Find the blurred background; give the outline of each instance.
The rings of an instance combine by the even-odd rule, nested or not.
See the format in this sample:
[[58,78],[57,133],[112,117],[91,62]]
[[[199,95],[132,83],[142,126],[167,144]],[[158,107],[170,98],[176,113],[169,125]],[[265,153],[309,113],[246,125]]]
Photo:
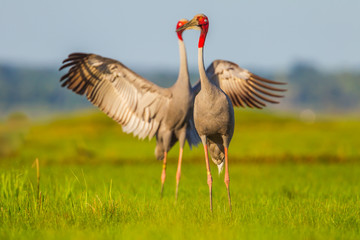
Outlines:
[[[173,2],[162,0],[148,2],[107,0],[103,1],[81,0],[66,0],[59,2],[41,0],[25,1],[2,0],[0,8],[0,115],[3,117],[14,111],[21,111],[32,117],[43,116],[55,111],[64,111],[90,107],[86,100],[60,88],[58,80],[62,73],[57,71],[62,61],[70,52],[92,52],[118,60],[143,76],[163,86],[170,86],[176,79],[179,62],[177,38],[175,32],[176,22],[182,18],[191,19],[196,13],[204,13],[209,17],[210,27],[205,50],[205,65],[216,59],[230,60],[255,73],[269,78],[288,82],[289,91],[281,105],[277,107],[287,111],[299,113],[308,109],[313,112],[331,113],[356,112],[360,103],[360,56],[359,52],[360,32],[360,2],[356,0],[336,1],[338,0],[298,1],[277,0],[273,1],[189,1]],[[198,31],[188,31],[184,35],[193,82],[197,80],[197,47]]]
[[[360,0],[291,0],[253,1],[235,0],[178,1],[160,0],[143,1],[101,0],[64,0],[60,1],[38,0],[0,0],[0,239],[118,239],[220,239],[269,239],[359,239],[360,213],[360,150],[359,146],[360,112]],[[174,203],[176,170],[179,148],[176,144],[169,153],[164,198],[160,201],[160,178],[162,163],[154,157],[155,139],[141,141],[123,132],[121,127],[81,96],[61,87],[58,79],[66,72],[58,72],[61,62],[72,52],[90,52],[118,60],[144,77],[162,86],[170,86],[177,78],[179,62],[178,42],[175,29],[178,20],[192,17],[200,12],[206,14],[211,22],[205,48],[205,66],[217,59],[230,60],[258,75],[278,81],[287,82],[287,91],[280,104],[270,105],[265,110],[235,109],[235,131],[229,150],[229,166],[233,207],[233,214],[228,214],[227,197],[223,182],[223,175],[218,175],[215,165],[211,164],[214,181],[214,215],[208,211],[208,190],[202,145],[190,151],[185,145],[178,204]],[[199,31],[186,31],[184,35],[192,83],[197,81],[197,46]]]
[[[360,103],[360,56],[359,52],[360,32],[360,2],[356,0],[317,0],[288,1],[284,0],[266,1],[194,1],[186,0],[179,2],[160,0],[155,1],[75,0],[52,1],[40,0],[27,1],[1,0],[0,7],[0,117],[3,131],[1,139],[3,156],[9,156],[31,139],[27,134],[21,132],[15,123],[23,120],[40,121],[47,119],[67,118],[69,112],[79,116],[88,110],[100,112],[84,98],[60,87],[59,79],[64,72],[57,71],[62,61],[70,52],[90,52],[119,60],[137,73],[162,86],[170,86],[177,77],[179,61],[178,46],[175,28],[177,21],[182,18],[191,19],[195,14],[204,13],[209,17],[210,26],[205,49],[205,66],[217,59],[224,59],[232,61],[258,75],[288,83],[285,97],[279,105],[271,106],[263,112],[267,113],[287,115],[301,122],[312,123],[328,118],[358,119]],[[198,31],[187,31],[184,35],[192,81],[197,81],[197,51]],[[87,142],[76,148],[80,155],[87,147]],[[118,128],[111,120],[99,120],[111,125]],[[103,113],[99,119],[108,119]],[[259,118],[251,116],[249,122]],[[18,131],[16,137],[11,129]]]

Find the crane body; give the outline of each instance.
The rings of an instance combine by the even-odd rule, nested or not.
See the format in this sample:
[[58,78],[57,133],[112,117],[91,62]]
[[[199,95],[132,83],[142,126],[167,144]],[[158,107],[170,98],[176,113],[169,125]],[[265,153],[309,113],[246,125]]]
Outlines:
[[[86,95],[87,99],[114,120],[121,124],[125,133],[132,133],[142,139],[146,137],[150,139],[155,136],[156,142],[155,154],[157,159],[163,160],[163,166],[161,174],[161,197],[166,176],[167,153],[178,140],[180,146],[179,153],[178,168],[176,178],[176,199],[178,194],[178,187],[180,179],[183,147],[187,140],[190,146],[196,145],[200,140],[196,132],[193,121],[193,105],[194,95],[189,78],[185,45],[182,39],[182,31],[177,32],[179,45],[180,59],[180,68],[178,78],[172,87],[168,88],[163,88],[151,82],[137,74],[118,61],[109,58],[105,58],[95,54],[75,53],[71,54],[64,60],[60,70],[70,67],[69,71],[60,80],[63,86],[81,95]],[[187,20],[183,19],[178,22],[177,29],[185,24]]]
[[234,111],[233,106],[262,108],[267,105],[263,102],[278,103],[278,102],[268,97],[283,97],[271,91],[284,91],[286,90],[274,87],[268,84],[284,84],[278,82],[259,77],[231,62],[223,60],[215,60],[205,72],[203,50],[209,26],[209,21],[206,15],[202,14],[196,14],[193,19],[177,30],[182,31],[189,29],[200,30],[200,35],[198,45],[198,65],[200,80],[193,88],[196,95],[194,102],[194,119],[195,127],[201,139],[204,149],[207,174],[207,181],[209,188],[210,210],[212,211],[213,207],[212,202],[212,178],[209,161],[209,151],[213,161],[219,168],[219,173],[225,164],[225,172],[224,181],[227,189],[229,208],[231,211],[231,200],[229,182],[230,184],[228,157],[228,150],[234,131]]

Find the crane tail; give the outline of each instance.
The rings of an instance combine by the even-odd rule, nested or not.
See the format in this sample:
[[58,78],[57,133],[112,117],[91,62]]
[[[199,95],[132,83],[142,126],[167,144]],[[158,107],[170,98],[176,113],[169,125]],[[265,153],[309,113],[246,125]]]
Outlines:
[[223,170],[224,166],[224,161],[222,161],[218,166],[217,164],[218,170],[218,174],[220,175]]

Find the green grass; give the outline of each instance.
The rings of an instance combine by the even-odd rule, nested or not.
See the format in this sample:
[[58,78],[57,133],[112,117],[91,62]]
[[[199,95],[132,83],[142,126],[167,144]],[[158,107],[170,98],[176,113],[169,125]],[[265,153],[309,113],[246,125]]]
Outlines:
[[[0,239],[205,239],[360,239],[360,152],[357,141],[360,122],[355,119],[324,119],[313,124],[304,123],[290,116],[277,116],[256,112],[238,112],[235,134],[230,147],[230,185],[234,210],[229,212],[223,175],[218,176],[216,167],[212,165],[214,184],[213,190],[214,212],[210,213],[202,146],[192,151],[185,149],[183,169],[178,202],[174,202],[177,146],[170,153],[164,197],[160,200],[160,184],[161,162],[156,161],[154,155],[154,141],[139,141],[121,132],[121,128],[101,114],[67,117],[39,123],[5,121],[0,126],[0,166]],[[36,157],[40,159],[40,199],[38,195],[36,170],[32,165]]]
[[162,238],[166,239],[189,238],[204,239],[227,238],[231,239],[241,237],[276,239],[282,238],[355,239],[359,238],[360,210],[359,192],[360,172],[359,166],[347,165],[296,165],[292,164],[278,165],[245,165],[237,164],[231,167],[231,188],[233,200],[233,210],[231,215],[228,211],[226,193],[222,178],[214,177],[214,211],[211,215],[209,211],[206,178],[202,164],[185,164],[178,203],[174,204],[174,186],[175,164],[169,165],[169,178],[166,184],[166,191],[163,199],[159,199],[159,166],[155,164],[128,165],[123,166],[77,167],[65,167],[53,166],[42,169],[40,186],[41,192],[41,202],[37,197],[34,171],[22,170],[1,173],[1,222],[0,233],[2,238],[24,238],[30,236],[37,239],[41,236],[55,239],[64,237],[75,239],[79,236],[93,235],[105,239],[112,238]]

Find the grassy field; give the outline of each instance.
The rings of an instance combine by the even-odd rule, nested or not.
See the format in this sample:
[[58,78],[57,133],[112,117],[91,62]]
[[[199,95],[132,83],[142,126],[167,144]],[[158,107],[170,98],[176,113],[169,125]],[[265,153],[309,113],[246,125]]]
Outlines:
[[[280,114],[274,115],[257,111],[237,111],[235,133],[229,151],[231,187],[233,211],[228,211],[226,190],[223,181],[223,175],[218,176],[216,167],[212,165],[214,181],[214,212],[209,212],[205,165],[202,146],[190,151],[187,147],[184,152],[184,161],[178,202],[175,204],[175,177],[178,145],[170,153],[164,197],[160,200],[160,184],[161,162],[155,161],[154,153],[155,141],[140,141],[121,132],[121,128],[101,113],[58,117],[53,120],[38,122],[29,122],[16,115],[2,122],[0,128],[0,239],[152,239],[334,239],[360,239],[360,152],[358,142],[360,123],[356,118],[322,118],[312,124],[301,121],[294,117]],[[33,164],[37,157],[40,163],[40,181],[38,186],[36,170]]]

